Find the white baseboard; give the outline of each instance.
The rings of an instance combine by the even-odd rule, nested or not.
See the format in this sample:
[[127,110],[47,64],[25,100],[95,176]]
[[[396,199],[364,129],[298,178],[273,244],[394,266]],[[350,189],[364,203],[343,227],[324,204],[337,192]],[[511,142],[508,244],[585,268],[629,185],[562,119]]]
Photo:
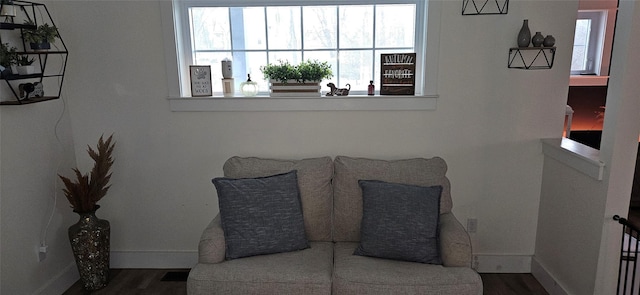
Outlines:
[[531,273],[531,255],[488,255],[478,254],[473,256],[473,268],[480,273]]
[[34,293],[35,294],[45,295],[54,294],[62,294],[72,286],[75,282],[79,280],[79,274],[77,270],[77,267],[74,261],[62,270],[60,274],[52,279]]
[[184,268],[192,268],[197,263],[198,257],[198,251],[111,251],[110,266],[112,268],[157,268],[161,269]]
[[555,279],[552,274],[547,271],[547,269],[538,262],[534,256],[531,265],[531,272],[533,276],[537,279],[547,292],[551,295],[567,295],[569,294]]

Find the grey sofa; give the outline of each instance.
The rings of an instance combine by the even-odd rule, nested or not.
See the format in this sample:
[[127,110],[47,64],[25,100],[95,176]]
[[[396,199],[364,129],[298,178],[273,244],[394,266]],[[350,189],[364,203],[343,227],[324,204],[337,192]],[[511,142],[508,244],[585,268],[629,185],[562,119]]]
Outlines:
[[[395,160],[391,161],[337,156],[334,161],[329,157],[295,160],[284,160],[232,157],[224,164],[225,177],[236,178],[261,177],[296,170],[304,220],[304,226],[310,248],[298,251],[225,260],[225,240],[219,213],[203,232],[199,245],[199,262],[190,272],[187,286],[189,294],[456,294],[482,294],[482,282],[480,277],[471,267],[471,247],[468,235],[451,211],[450,181],[445,176],[447,166],[442,158]],[[441,265],[419,263],[352,255],[360,240],[360,228],[363,208],[362,193],[357,181],[362,179],[372,179],[389,182],[423,186],[443,186],[440,200],[439,235]]]

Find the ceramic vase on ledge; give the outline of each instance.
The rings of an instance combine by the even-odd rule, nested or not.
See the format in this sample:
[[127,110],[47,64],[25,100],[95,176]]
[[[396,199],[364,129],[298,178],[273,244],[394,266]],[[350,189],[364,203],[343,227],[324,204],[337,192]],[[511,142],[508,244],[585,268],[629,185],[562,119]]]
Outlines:
[[546,47],[552,47],[554,46],[556,41],[555,39],[552,35],[548,35],[544,38],[543,45]]
[[517,40],[518,47],[528,47],[531,41],[531,34],[530,30],[528,26],[528,21],[529,20],[525,19],[521,28],[518,35]]
[[[110,225],[108,221],[100,219],[95,216],[95,211],[82,213],[77,212],[80,216],[79,221],[70,227],[68,231],[70,242],[84,289],[88,291],[98,290],[106,286],[109,280],[110,235]],[[100,206],[96,206],[96,211]]]
[[542,32],[536,32],[536,33],[532,38],[532,45],[535,47],[541,47],[544,41],[544,36],[540,33]]

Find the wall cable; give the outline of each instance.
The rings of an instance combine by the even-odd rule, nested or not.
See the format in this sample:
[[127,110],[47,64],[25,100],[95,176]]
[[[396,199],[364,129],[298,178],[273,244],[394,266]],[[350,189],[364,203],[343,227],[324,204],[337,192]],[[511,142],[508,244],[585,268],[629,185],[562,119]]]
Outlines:
[[[60,168],[64,157],[60,156],[56,168],[56,175],[54,178],[54,186],[53,205],[47,222],[41,236],[40,245],[40,252],[46,252],[47,242],[47,234],[57,207],[58,191],[59,191],[58,184],[59,182],[58,177]],[[54,128],[54,135],[60,151],[64,154],[65,149],[63,144],[58,133],[58,129],[66,111],[66,102],[62,93],[59,93],[62,104],[62,110],[55,123]],[[62,77],[58,76],[57,80],[58,82],[58,88],[60,88],[61,84]],[[64,65],[65,62],[64,57],[60,55],[61,61]],[[59,74],[63,74],[63,67],[60,68]],[[53,45],[57,50],[59,50],[57,46]]]

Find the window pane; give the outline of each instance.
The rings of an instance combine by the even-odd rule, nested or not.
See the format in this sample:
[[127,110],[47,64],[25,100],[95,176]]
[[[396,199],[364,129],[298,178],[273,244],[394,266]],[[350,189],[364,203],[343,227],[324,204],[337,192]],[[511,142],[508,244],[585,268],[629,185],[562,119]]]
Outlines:
[[268,44],[269,49],[301,49],[301,22],[300,7],[267,7]]
[[579,45],[573,47],[573,53],[572,58],[571,71],[582,71],[586,70],[586,46]]
[[247,74],[251,74],[251,80],[259,84],[259,91],[268,91],[268,83],[264,79],[262,72],[260,70],[260,66],[267,64],[267,56],[266,52],[241,52],[243,51],[233,53],[233,71],[236,84],[236,89],[240,90],[240,83],[247,81]]
[[340,87],[344,87],[348,83],[351,85],[351,89],[355,91],[366,91],[369,81],[375,79],[372,77],[373,69],[373,52],[370,50],[355,50],[351,51],[341,51],[339,57],[340,61],[339,78]]
[[[222,86],[221,82],[220,82],[222,78],[221,63],[224,58],[231,58],[232,56],[230,52],[196,52],[195,54],[194,61],[195,65],[210,65],[211,67],[212,88],[214,92],[222,93]],[[235,63],[234,66],[235,69]]]
[[376,33],[375,38],[377,47],[414,47],[415,5],[376,5]]
[[231,50],[231,45],[230,28],[228,14],[228,8],[212,8],[208,7],[202,8],[190,8],[191,31],[194,50]]
[[[351,84],[352,94],[364,94],[371,79],[379,86],[379,59],[381,53],[416,52],[415,44],[416,4],[325,5],[271,6],[264,6],[238,7],[221,8],[217,7],[192,7],[188,10],[191,23],[192,55],[195,64],[211,64],[214,91],[218,95],[222,92],[220,63],[223,58],[233,59],[236,89],[239,93],[239,84],[246,81],[247,74],[251,74],[252,80],[258,83],[261,92],[268,92],[268,83],[263,78],[260,67],[270,63],[278,63],[281,59],[295,65],[304,60],[327,61],[332,67],[333,77],[322,82],[325,89],[327,82],[334,82],[339,88]],[[418,28],[421,34],[423,28]]]
[[337,85],[341,83],[338,78],[338,66],[337,51],[306,51],[304,54],[304,60],[312,60],[325,61],[331,65],[331,69],[333,74],[333,77],[329,79],[322,82],[322,87],[325,88],[327,82],[332,82]]
[[588,50],[589,38],[591,27],[591,19],[578,19],[576,22],[576,28],[575,32],[572,58],[571,71],[583,71],[587,70],[587,64]]
[[576,29],[574,39],[574,45],[587,45],[589,41],[590,30],[591,26],[591,20],[589,19],[578,19],[576,22]]
[[287,61],[292,64],[294,65],[299,63],[302,61],[301,52],[299,51],[278,51],[276,52],[269,52],[269,63],[277,63],[281,60],[283,61]]
[[262,50],[266,49],[265,11],[264,7],[255,7],[247,8],[235,7],[237,8],[230,8],[233,32],[233,46],[234,50],[242,50],[246,49],[251,50]]
[[333,49],[337,47],[337,6],[309,6],[307,7],[303,7],[304,49]]
[[369,48],[373,46],[373,5],[358,6],[352,5],[354,6],[340,6],[340,48]]

